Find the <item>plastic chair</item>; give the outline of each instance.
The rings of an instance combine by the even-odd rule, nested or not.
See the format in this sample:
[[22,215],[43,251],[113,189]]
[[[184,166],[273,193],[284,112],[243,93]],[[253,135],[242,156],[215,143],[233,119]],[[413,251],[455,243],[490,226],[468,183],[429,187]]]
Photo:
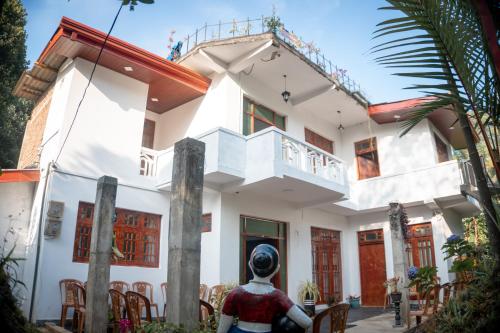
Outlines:
[[121,310],[122,310],[122,306],[126,306],[126,302],[125,295],[119,291],[115,289],[109,289],[109,293],[111,300],[111,309],[113,316],[113,332],[115,333],[119,332],[119,324],[120,320],[125,318],[125,316]]
[[213,307],[207,302],[201,299],[200,300],[200,310],[199,314],[200,328],[208,328],[214,331],[217,329],[214,316],[215,316],[215,311]]
[[156,311],[156,316],[158,322],[160,317],[159,312],[157,303],[154,302],[153,293],[153,288],[152,284],[149,283],[144,281],[137,281],[132,284],[132,290],[144,296],[148,299],[150,303],[150,307],[154,307]]
[[69,308],[73,308],[74,301],[73,300],[73,293],[71,289],[71,284],[76,283],[82,285],[81,281],[74,279],[64,279],[59,281],[60,294],[62,309],[61,307],[60,327],[64,327],[67,315],[67,311]]
[[161,287],[162,294],[164,303],[163,314],[164,320],[166,320],[166,316],[167,302],[167,282],[163,282],[165,283],[161,283],[160,287]]
[[76,325],[77,329],[77,333],[82,333],[83,331],[85,321],[86,301],[86,292],[84,288],[81,284],[77,282],[73,282],[70,287],[73,297],[73,306],[74,310],[73,323],[73,329]]
[[[138,327],[139,327],[143,324],[152,322],[151,312],[151,308],[149,300],[147,297],[139,293],[131,291],[127,291],[125,295],[127,312],[127,318],[131,321],[132,325],[132,332],[134,333]],[[142,319],[142,310],[143,306],[146,310],[146,319],[144,322]]]

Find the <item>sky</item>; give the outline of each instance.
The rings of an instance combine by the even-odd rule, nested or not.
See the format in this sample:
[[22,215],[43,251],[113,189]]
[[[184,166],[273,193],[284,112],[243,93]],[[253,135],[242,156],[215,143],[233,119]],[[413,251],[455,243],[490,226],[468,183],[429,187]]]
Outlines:
[[[384,68],[373,61],[375,56],[369,50],[379,42],[372,39],[376,24],[388,18],[394,17],[395,13],[376,9],[387,4],[384,0],[250,0],[243,1],[201,0],[155,0],[155,4],[149,5],[139,4],[133,12],[124,7],[115,26],[112,35],[162,56],[168,56],[168,39],[172,30],[176,31],[173,36],[175,40],[184,40],[185,36],[207,23],[227,22],[271,15],[274,7],[285,27],[308,42],[312,41],[328,59],[341,68],[346,69],[349,76],[359,83],[371,103],[379,103],[421,96],[417,91],[402,89],[414,83],[409,79],[391,75],[393,70]],[[28,13],[27,24],[27,55],[31,65],[37,59],[57,27],[62,16],[66,16],[107,33],[122,0],[22,0]]]

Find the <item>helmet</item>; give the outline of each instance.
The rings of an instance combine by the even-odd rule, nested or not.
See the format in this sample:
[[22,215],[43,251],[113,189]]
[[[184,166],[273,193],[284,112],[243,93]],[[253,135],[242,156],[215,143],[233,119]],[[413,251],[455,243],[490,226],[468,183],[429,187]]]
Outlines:
[[256,276],[264,278],[269,276],[275,272],[279,264],[279,256],[278,252],[276,248],[270,245],[266,244],[260,244],[254,248],[251,254],[249,264],[253,272]]

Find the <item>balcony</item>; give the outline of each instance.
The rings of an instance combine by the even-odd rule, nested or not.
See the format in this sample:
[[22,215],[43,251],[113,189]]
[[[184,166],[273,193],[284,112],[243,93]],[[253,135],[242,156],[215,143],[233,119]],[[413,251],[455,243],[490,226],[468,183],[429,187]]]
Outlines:
[[[205,143],[205,186],[224,192],[236,192],[249,191],[266,195],[291,202],[303,206],[307,206],[342,200],[348,195],[348,189],[344,164],[340,159],[313,146],[292,137],[280,130],[272,127],[246,137],[231,131],[221,128],[214,129],[196,138]],[[141,153],[141,174],[156,180],[158,189],[170,190],[173,160],[173,147],[162,151],[154,151],[144,148]]]
[[338,212],[347,214],[362,211],[377,211],[387,209],[389,202],[401,202],[408,206],[423,204],[438,203],[439,208],[455,208],[464,212],[473,208],[466,204],[466,200],[461,194],[463,185],[474,186],[475,182],[469,163],[463,161],[452,160],[432,166],[416,169],[409,172],[394,174],[356,181],[351,184],[351,196],[350,200],[334,204],[338,207]]

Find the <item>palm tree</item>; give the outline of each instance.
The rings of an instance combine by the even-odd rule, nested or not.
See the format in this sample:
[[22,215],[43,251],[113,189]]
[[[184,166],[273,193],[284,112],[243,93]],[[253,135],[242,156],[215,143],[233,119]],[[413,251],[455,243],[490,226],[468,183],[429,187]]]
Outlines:
[[490,154],[494,159],[494,149],[489,142],[498,145],[497,129],[499,125],[500,103],[500,81],[476,10],[471,0],[387,0],[390,6],[379,8],[401,13],[401,16],[381,22],[375,32],[375,38],[385,38],[382,43],[373,48],[373,52],[381,55],[374,59],[380,64],[392,68],[403,68],[407,71],[396,72],[395,75],[425,80],[406,89],[417,89],[427,96],[438,97],[430,99],[418,110],[411,113],[409,117],[403,124],[403,136],[417,124],[435,110],[441,108],[452,108],[455,112],[465,137],[469,157],[475,174],[482,208],[485,212],[491,247],[498,263],[500,259],[500,231],[499,216],[494,206],[484,170],[477,150],[472,131],[470,119],[474,119],[488,147]]

